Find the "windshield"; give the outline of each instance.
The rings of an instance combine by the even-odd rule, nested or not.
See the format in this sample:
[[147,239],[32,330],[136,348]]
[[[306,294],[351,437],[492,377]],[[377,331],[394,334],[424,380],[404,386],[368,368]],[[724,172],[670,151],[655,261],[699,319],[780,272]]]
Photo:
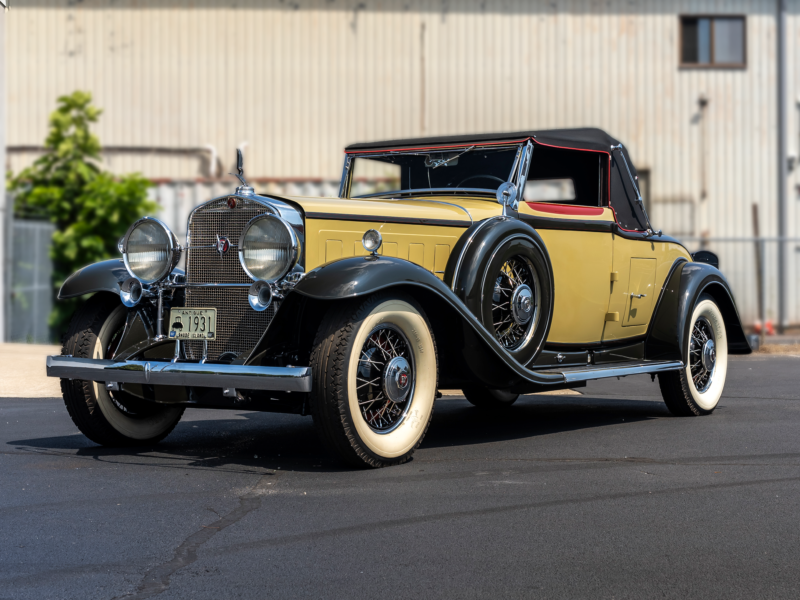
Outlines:
[[485,147],[472,146],[444,151],[415,151],[353,156],[351,164],[352,175],[350,197],[409,194],[431,192],[444,193],[464,190],[494,195],[499,186],[510,179],[515,164],[519,145]]

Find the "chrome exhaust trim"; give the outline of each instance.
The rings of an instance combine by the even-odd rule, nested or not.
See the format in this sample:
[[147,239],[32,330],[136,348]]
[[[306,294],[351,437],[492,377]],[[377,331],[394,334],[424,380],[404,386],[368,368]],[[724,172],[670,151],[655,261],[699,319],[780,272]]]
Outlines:
[[198,363],[176,363],[161,361],[122,361],[80,358],[65,356],[48,356],[46,360],[47,377],[92,381],[181,386],[298,392],[311,392],[312,378],[310,367],[279,367]]

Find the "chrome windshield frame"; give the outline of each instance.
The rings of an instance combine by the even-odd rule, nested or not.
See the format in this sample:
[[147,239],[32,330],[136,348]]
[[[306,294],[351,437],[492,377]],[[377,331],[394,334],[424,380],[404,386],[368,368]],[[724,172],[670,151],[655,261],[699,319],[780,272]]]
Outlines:
[[[478,151],[482,149],[511,149],[516,148],[517,152],[507,180],[511,182],[517,179],[526,154],[526,141],[522,140],[509,143],[475,144],[465,144],[456,148],[432,148],[428,151],[410,150],[390,150],[375,152],[352,154],[346,153],[339,190],[339,198],[346,199],[353,199],[392,196],[426,195],[431,193],[458,194],[475,194],[495,197],[496,189],[478,188],[426,188],[399,190],[392,190],[356,196],[350,196],[353,180],[353,159],[383,157],[393,155],[405,155],[426,156],[436,152],[455,151],[459,149],[473,151]],[[531,143],[528,139],[527,143],[529,147]],[[529,159],[525,167],[529,167]],[[529,151],[526,156],[531,156]]]

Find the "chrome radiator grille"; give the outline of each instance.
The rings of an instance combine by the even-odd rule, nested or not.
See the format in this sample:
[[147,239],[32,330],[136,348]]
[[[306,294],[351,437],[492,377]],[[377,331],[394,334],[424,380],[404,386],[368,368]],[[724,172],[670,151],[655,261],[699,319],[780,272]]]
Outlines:
[[[225,353],[239,354],[250,351],[258,341],[277,310],[273,306],[259,313],[250,307],[247,298],[248,288],[252,281],[242,268],[238,258],[239,237],[246,224],[257,215],[272,212],[268,207],[252,200],[237,198],[238,206],[229,209],[226,197],[211,202],[197,209],[189,218],[186,258],[186,276],[188,284],[208,283],[227,284],[247,284],[240,287],[186,287],[186,307],[208,307],[217,309],[217,325],[216,340],[208,343],[208,359],[215,360]],[[185,342],[183,346],[188,359],[199,360],[202,356],[203,342]],[[219,254],[216,249],[217,236],[228,238],[232,247],[224,254]]]

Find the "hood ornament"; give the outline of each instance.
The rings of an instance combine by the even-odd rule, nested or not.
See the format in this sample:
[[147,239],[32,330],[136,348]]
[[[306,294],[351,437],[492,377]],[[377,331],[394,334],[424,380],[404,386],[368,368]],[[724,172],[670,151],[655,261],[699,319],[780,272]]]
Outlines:
[[235,193],[241,195],[254,195],[254,190],[245,179],[243,164],[243,155],[241,149],[237,149],[237,173],[228,173],[238,178],[242,185],[236,188]]

